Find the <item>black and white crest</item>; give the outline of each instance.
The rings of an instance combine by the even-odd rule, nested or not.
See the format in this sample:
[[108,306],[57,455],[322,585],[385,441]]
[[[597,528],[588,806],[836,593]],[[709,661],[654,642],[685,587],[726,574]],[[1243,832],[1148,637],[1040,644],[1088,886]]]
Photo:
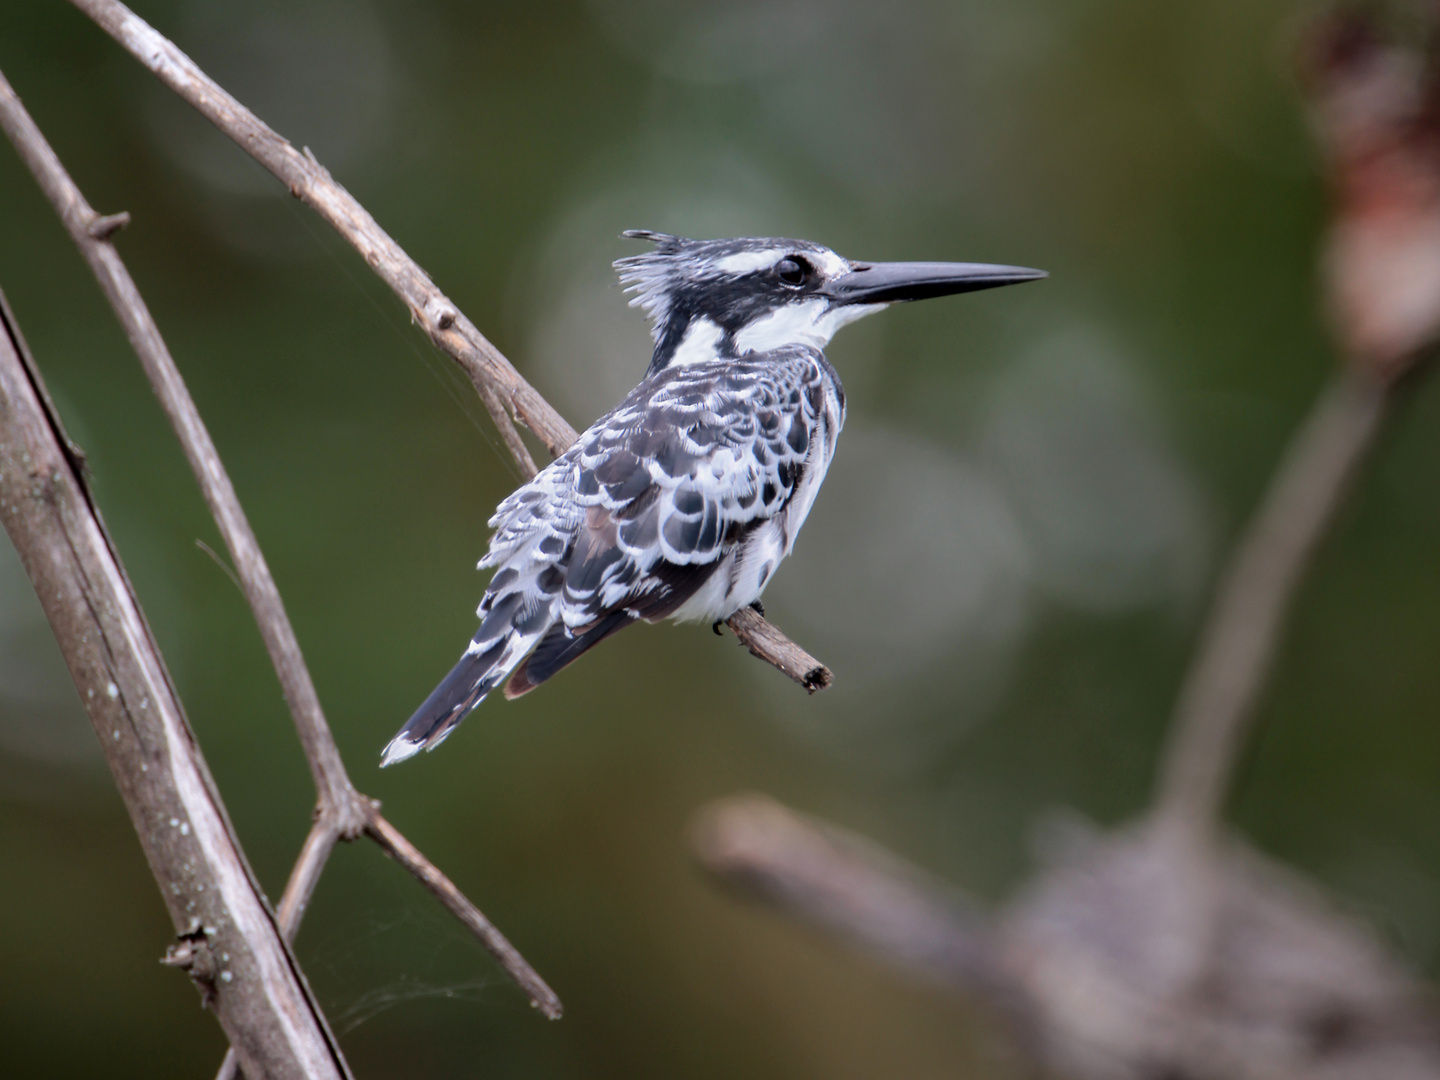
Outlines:
[[618,406],[586,429],[574,446],[500,504],[489,523],[495,532],[481,566],[495,571],[479,607],[480,626],[461,659],[386,748],[382,764],[391,764],[438,745],[486,695],[506,680],[510,698],[535,688],[608,636],[637,620],[722,620],[757,600],[792,547],[826,474],[845,415],[844,389],[822,350],[838,327],[888,304],[1034,279],[1044,274],[1016,267],[944,263],[856,264],[811,241],[768,238],[694,241],[660,233],[633,231],[624,236],[654,242],[655,250],[616,262],[623,284],[651,320],[655,349],[646,375]]

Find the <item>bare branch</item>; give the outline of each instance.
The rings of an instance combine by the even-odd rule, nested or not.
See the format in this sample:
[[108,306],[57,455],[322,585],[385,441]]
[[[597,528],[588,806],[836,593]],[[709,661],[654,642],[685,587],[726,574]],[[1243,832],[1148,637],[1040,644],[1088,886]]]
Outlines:
[[324,809],[343,818],[339,823],[346,835],[355,836],[363,827],[363,817],[354,807],[353,793],[276,586],[218,454],[159,331],[118,253],[107,238],[115,230],[107,225],[121,215],[103,219],[88,204],[9,85],[0,74],[0,123],[56,210],[101,285],[174,428],[229,551],[296,723]]
[[[957,988],[995,1008],[1010,1037],[1007,1074],[1101,1080],[1160,1076],[1356,1080],[1440,1077],[1440,1040],[1431,992],[1364,926],[1325,899],[1320,888],[1229,836],[1215,846],[1208,881],[1196,882],[1192,854],[1171,829],[1155,821],[1105,834],[1073,818],[1050,841],[1050,863],[992,918],[981,918],[944,885],[868,840],[789,810],[763,797],[747,796],[721,801],[703,811],[695,844],[703,864],[723,881],[776,910],[880,956],[903,973]],[[1191,895],[1197,884],[1209,895],[1199,901],[1214,917],[1196,923]],[[1326,1031],[1343,1026],[1345,1039],[1317,1037],[1317,1016]]]
[[58,418],[42,404],[48,400],[34,367],[22,361],[22,346],[10,315],[0,298],[0,514],[29,574],[94,727],[181,941],[169,961],[188,970],[215,1012],[249,1076],[312,1079],[348,1077],[345,1062],[255,883],[132,589],[67,446]]
[[[6,81],[0,74],[0,123],[54,205],[102,285],[175,429],[224,538],[292,712],[317,789],[317,819],[282,898],[286,940],[292,939],[334,842],[371,830],[377,814],[373,802],[354,791],[333,739],[276,586],[214,446],[162,338],[119,255],[107,239],[97,239],[96,232],[109,236],[114,230],[91,209]],[[547,1016],[559,1016],[559,1000],[505,939],[475,911],[476,919],[457,912]],[[402,863],[433,891],[435,878],[447,880],[413,848]]]
[[[470,378],[525,476],[533,476],[537,470],[511,422],[509,409],[557,456],[576,440],[578,433],[520,374],[437,287],[426,274],[307,150],[300,152],[213,81],[175,45],[116,0],[71,0],[152,72],[280,180],[292,194],[314,210],[343,236],[402,300],[436,346],[458,362]],[[753,655],[779,668],[811,692],[828,686],[833,676],[777,629],[742,611],[727,623]]]
[[577,432],[538,394],[368,213],[308,152],[298,151],[200,70],[182,51],[116,0],[71,0],[156,75],[285,184],[292,194],[317,212],[343,236],[408,306],[414,318],[437,345],[459,362],[476,385],[489,384],[557,456],[575,439]]
[[[437,897],[445,907],[465,924],[547,1018],[558,1019],[563,1013],[562,1001],[506,938],[455,885],[379,813],[379,804],[366,798],[367,815],[365,833]],[[337,831],[318,820],[306,839],[292,871],[277,912],[277,922],[287,942],[293,942],[305,910],[338,838]],[[233,1047],[226,1055],[215,1080],[235,1080],[239,1066]]]
[[[338,831],[325,822],[317,821],[308,834],[293,868],[276,914],[276,922],[287,944],[293,944],[301,920],[330,856],[339,837]],[[227,1050],[215,1080],[235,1080],[240,1070],[239,1058],[233,1046]]]
[[[367,814],[365,832],[390,856],[417,879],[474,934],[547,1018],[558,1019],[564,1011],[561,1001],[510,942],[454,884],[380,814],[378,803],[365,799]],[[319,821],[311,831],[294,866],[276,916],[287,942],[293,940],[306,906],[337,839],[335,832]],[[238,1065],[234,1051],[227,1053],[215,1080],[234,1080]]]
[[293,868],[285,891],[276,912],[277,922],[287,942],[293,942],[317,883],[339,837],[336,830],[318,821],[308,834]]
[[[459,889],[380,814],[377,802],[365,800],[368,810],[365,831],[379,846],[434,894],[448,910],[463,922],[529,997],[533,1006],[549,1019],[558,1019],[564,1011],[559,998],[504,936]],[[336,832],[318,821],[306,838],[277,911],[277,921],[287,941],[293,941],[305,909],[337,839]],[[232,1048],[223,1061],[215,1080],[235,1080],[239,1063]]]
[[[557,1019],[564,1013],[561,1001],[508,940],[459,889],[455,884],[403,836],[379,811],[379,803],[362,797],[366,818],[364,830],[384,851],[435,895],[476,937],[531,999],[531,1003],[548,1018]],[[307,903],[336,839],[334,833],[317,824],[308,836],[277,912],[277,921],[288,940],[293,939]]]

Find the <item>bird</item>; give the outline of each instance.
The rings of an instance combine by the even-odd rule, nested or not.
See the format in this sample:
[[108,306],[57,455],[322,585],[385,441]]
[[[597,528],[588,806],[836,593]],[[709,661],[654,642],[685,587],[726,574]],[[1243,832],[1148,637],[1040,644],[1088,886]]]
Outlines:
[[507,699],[530,692],[599,643],[638,620],[723,621],[748,605],[762,612],[761,595],[795,542],[830,465],[847,410],[843,385],[823,350],[838,328],[893,304],[1031,281],[1048,276],[1038,269],[977,263],[852,261],[815,242],[767,237],[697,240],[646,230],[627,230],[623,238],[651,242],[652,249],[614,262],[631,304],[648,315],[654,347],[645,376],[616,407],[595,421],[572,446],[499,504],[488,524],[495,531],[479,568],[495,570],[477,611],[480,624],[462,657],[382,752],[382,768],[435,748],[503,681]]

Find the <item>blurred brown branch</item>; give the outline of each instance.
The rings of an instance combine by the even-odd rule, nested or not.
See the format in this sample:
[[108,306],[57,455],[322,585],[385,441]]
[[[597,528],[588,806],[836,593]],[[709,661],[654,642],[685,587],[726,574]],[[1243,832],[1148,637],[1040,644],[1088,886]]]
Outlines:
[[1432,992],[1392,959],[1367,928],[1335,911],[1317,888],[1224,833],[1220,819],[1231,773],[1279,647],[1293,596],[1388,417],[1440,337],[1440,4],[1429,3],[1423,50],[1390,37],[1375,8],[1341,10],[1321,18],[1307,40],[1305,67],[1317,130],[1329,156],[1334,205],[1324,264],[1330,313],[1344,362],[1294,436],[1223,574],[1175,709],[1155,807],[1141,824],[1109,835],[1071,827],[1060,856],[991,924],[939,898],[944,893],[882,851],[767,801],[735,800],[707,808],[696,840],[701,860],[713,874],[770,905],[883,955],[901,967],[982,993],[1021,1020],[1022,1043],[1036,1061],[1067,1076],[1099,1080],[1184,1076],[1196,1080],[1435,1080],[1440,1077],[1440,1019]]
[[1179,828],[1194,830],[1203,841],[1217,824],[1246,723],[1254,712],[1283,633],[1285,615],[1310,559],[1323,538],[1384,419],[1392,389],[1364,370],[1346,369],[1335,376],[1292,441],[1224,572],[1179,697],[1171,727],[1171,742],[1162,764],[1156,811]]
[[[307,1080],[348,1077],[348,1068],[252,875],[129,582],[86,487],[79,466],[7,306],[0,295],[0,517],[32,581],[88,713],[178,934],[167,961],[188,971],[221,1024],[248,1075]],[[12,94],[0,79],[0,115],[10,130]]]
[[892,963],[958,989],[981,993],[998,1002],[1019,1002],[1019,991],[995,950],[987,920],[942,883],[858,835],[796,813],[762,795],[744,795],[712,803],[696,818],[692,844],[703,866],[718,879],[777,908],[859,944]]
[[1315,21],[1299,58],[1317,135],[1329,161],[1333,208],[1323,265],[1329,312],[1345,362],[1293,439],[1224,574],[1178,702],[1158,795],[1158,814],[1201,841],[1218,820],[1233,764],[1282,635],[1289,602],[1397,397],[1416,385],[1412,375],[1440,336],[1440,62],[1434,41],[1440,26],[1440,5],[1429,6],[1431,44],[1422,52],[1391,40],[1378,9],[1338,8]]
[[[1042,874],[991,920],[949,888],[864,839],[760,797],[746,795],[710,805],[698,817],[695,847],[703,866],[729,888],[881,957],[901,970],[961,991],[993,1008],[1028,1063],[1071,1080],[1152,1080],[1159,1076],[1204,1080],[1432,1080],[1440,1079],[1440,1028],[1431,994],[1391,958],[1367,928],[1335,910],[1314,886],[1231,838],[1215,845],[1202,886],[1214,908],[1203,941],[1196,941],[1193,861],[1166,826],[1153,822],[1105,836],[1076,821],[1058,827]],[[1195,953],[1203,953],[1205,981],[1194,984]]]
[[[291,194],[313,209],[356,249],[378,276],[396,293],[435,345],[458,362],[470,378],[525,477],[534,476],[536,467],[514,427],[511,413],[537,435],[553,455],[559,456],[579,435],[435,285],[428,276],[308,151],[298,151],[200,70],[185,54],[117,0],[70,0],[165,83],[288,187]],[[833,674],[760,617],[743,611],[726,622],[752,655],[770,663],[812,693],[832,683]]]

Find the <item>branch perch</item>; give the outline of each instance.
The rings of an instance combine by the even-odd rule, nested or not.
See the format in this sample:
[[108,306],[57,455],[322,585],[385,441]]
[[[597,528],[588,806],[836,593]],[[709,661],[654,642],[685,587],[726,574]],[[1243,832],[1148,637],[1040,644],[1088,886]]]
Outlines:
[[[167,85],[281,181],[292,194],[314,210],[350,243],[377,275],[396,293],[435,345],[459,363],[475,387],[522,472],[529,479],[537,468],[515,429],[511,414],[526,425],[556,457],[575,441],[579,433],[538,393],[439,289],[428,276],[307,150],[297,150],[209,77],[176,46],[116,0],[70,0]],[[812,693],[834,681],[831,672],[764,619],[741,612],[727,623],[751,654],[768,662]]]
[[831,686],[834,676],[830,669],[786,636],[751,607],[745,607],[725,621],[739,641],[746,646],[752,655],[771,664],[812,694]]

